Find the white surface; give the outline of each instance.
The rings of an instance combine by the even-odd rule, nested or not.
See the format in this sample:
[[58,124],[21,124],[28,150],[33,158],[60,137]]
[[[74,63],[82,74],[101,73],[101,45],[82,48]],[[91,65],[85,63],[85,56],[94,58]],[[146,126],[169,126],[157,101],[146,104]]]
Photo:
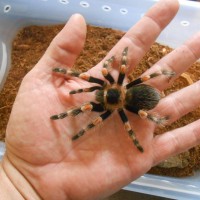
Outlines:
[[4,156],[5,148],[5,143],[0,141],[0,159],[1,161],[3,154]]
[[[153,5],[156,2],[152,0],[89,0],[82,1],[74,0],[28,0],[1,0],[0,3],[0,79],[0,90],[2,86],[9,69],[11,49],[11,42],[19,28],[28,25],[43,25],[59,23],[64,23],[73,13],[81,13],[89,24],[119,29],[125,31],[127,30],[140,19],[149,7]],[[183,178],[173,178],[161,176],[150,175],[146,174],[125,188],[129,190],[160,196],[178,199],[200,199],[200,174],[198,171],[193,177]],[[181,1],[181,7],[179,12],[175,18],[160,36],[157,41],[175,48],[180,45],[193,34],[200,30],[200,4],[196,2],[185,1]]]

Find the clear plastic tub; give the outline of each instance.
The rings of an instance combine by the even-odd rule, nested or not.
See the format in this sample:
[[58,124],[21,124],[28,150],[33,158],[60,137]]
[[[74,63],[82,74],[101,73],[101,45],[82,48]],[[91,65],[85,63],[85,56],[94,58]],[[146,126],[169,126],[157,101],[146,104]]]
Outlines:
[[[0,80],[0,90],[2,87],[10,66],[11,44],[14,37],[20,28],[29,25],[44,25],[61,23],[65,23],[70,16],[75,13],[81,13],[89,24],[117,29],[126,31],[141,18],[141,16],[156,2],[152,0],[88,0],[83,1],[79,0],[14,0],[1,0],[0,3]],[[160,176],[146,174],[126,187],[128,190],[176,199],[200,199],[200,172],[196,172],[194,176],[185,178],[175,178]],[[188,1],[180,1],[181,7],[176,17],[162,33],[157,41],[175,48],[180,45],[193,34],[200,30],[200,3]],[[0,152],[3,152],[4,147],[0,148]]]
[[1,160],[5,152],[5,143],[0,141],[0,160]]

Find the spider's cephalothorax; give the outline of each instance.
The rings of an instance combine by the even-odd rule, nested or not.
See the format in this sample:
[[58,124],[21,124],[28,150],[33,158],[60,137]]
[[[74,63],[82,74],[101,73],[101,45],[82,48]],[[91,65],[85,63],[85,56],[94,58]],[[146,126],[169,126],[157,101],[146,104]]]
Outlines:
[[73,94],[85,92],[91,92],[96,91],[95,96],[96,102],[89,102],[75,108],[59,114],[51,116],[52,120],[62,119],[68,116],[75,116],[83,112],[88,111],[103,112],[85,127],[72,137],[72,140],[75,140],[82,136],[85,132],[97,125],[107,118],[116,110],[119,114],[125,128],[133,142],[139,151],[143,152],[143,148],[140,144],[136,137],[134,132],[132,129],[124,110],[127,110],[134,113],[138,115],[143,119],[148,119],[158,124],[162,124],[166,121],[167,117],[163,117],[159,118],[147,112],[152,109],[158,104],[161,97],[161,93],[156,89],[149,85],[142,83],[152,78],[156,77],[160,75],[164,75],[170,77],[174,76],[176,73],[165,70],[153,73],[149,75],[143,76],[130,82],[124,86],[122,85],[125,77],[125,73],[127,66],[127,60],[128,46],[122,51],[122,56],[119,74],[117,81],[116,82],[108,70],[108,69],[112,64],[114,60],[114,56],[104,62],[102,70],[102,74],[106,80],[105,81],[98,78],[93,77],[86,73],[79,73],[73,70],[68,70],[61,68],[54,68],[53,71],[57,73],[67,74],[68,75],[78,77],[84,80],[92,83],[96,83],[98,85],[88,88],[74,90],[70,91],[70,94]]

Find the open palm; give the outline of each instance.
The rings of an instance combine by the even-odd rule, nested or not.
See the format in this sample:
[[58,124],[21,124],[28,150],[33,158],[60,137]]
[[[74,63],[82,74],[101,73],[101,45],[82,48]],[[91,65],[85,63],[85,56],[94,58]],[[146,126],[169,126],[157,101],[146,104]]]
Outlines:
[[[64,111],[74,106],[78,106],[85,102],[93,100],[94,94],[83,94],[69,95],[69,90],[87,87],[91,84],[74,77],[64,77],[52,73],[53,67],[71,67],[74,63],[84,44],[86,29],[85,20],[79,15],[74,15],[63,29],[54,39],[45,54],[31,72],[27,74],[22,83],[15,102],[8,125],[6,139],[7,149],[6,156],[15,167],[23,174],[40,196],[44,199],[88,199],[99,199],[111,194],[146,172],[154,165],[169,156],[184,150],[198,143],[200,137],[197,128],[198,121],[185,127],[188,131],[183,131],[183,128],[152,138],[155,126],[152,122],[147,121],[127,112],[128,117],[140,143],[144,148],[144,154],[138,151],[128,136],[118,115],[115,113],[101,125],[86,133],[83,137],[76,141],[71,141],[71,136],[89,123],[99,113],[84,113],[74,118],[70,117],[55,121],[50,120],[51,115]],[[177,1],[160,1],[132,28],[127,33],[111,51],[106,58],[116,55],[120,56],[124,47],[129,46],[129,58],[130,72],[140,60],[162,30],[171,20],[178,10]],[[198,92],[196,84],[176,93],[164,98],[156,108],[156,112],[163,116],[167,115],[171,116],[170,122],[174,121],[199,105],[200,98],[191,98],[191,93]],[[177,76],[181,73],[200,56],[200,51],[197,47],[200,40],[199,33],[178,49],[164,58],[151,68],[151,72],[161,68],[177,72]],[[161,90],[167,87],[169,83],[163,76],[149,83]],[[91,75],[102,78],[101,69],[103,61],[89,71]],[[184,97],[192,102],[180,105],[180,99]],[[114,67],[112,76],[117,77],[118,69]],[[190,131],[190,135],[185,132]],[[174,61],[178,59],[179,63]],[[183,59],[179,60],[182,55]]]

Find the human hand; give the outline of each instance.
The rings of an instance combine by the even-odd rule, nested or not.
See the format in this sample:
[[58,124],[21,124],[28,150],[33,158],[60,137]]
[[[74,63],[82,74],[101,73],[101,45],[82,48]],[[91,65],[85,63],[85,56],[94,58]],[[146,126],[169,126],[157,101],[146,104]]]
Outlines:
[[[52,73],[53,67],[72,67],[83,46],[86,33],[86,27],[84,19],[79,15],[74,15],[63,29],[54,39],[45,54],[34,68],[25,76],[19,91],[8,123],[6,139],[7,150],[3,163],[10,162],[26,179],[42,199],[99,199],[111,194],[148,171],[151,167],[170,156],[176,154],[193,146],[199,144],[200,132],[197,121],[184,127],[153,138],[155,124],[146,120],[141,119],[133,114],[127,112],[128,117],[140,143],[144,148],[143,154],[137,150],[128,136],[118,115],[115,113],[101,125],[90,131],[77,141],[71,141],[71,137],[99,113],[89,113],[73,118],[69,117],[61,120],[55,121],[50,120],[50,116],[63,111],[74,106],[78,106],[94,98],[94,94],[85,94],[68,95],[69,91],[90,86],[90,84],[77,78],[58,76]],[[129,72],[133,70],[159,34],[175,15],[178,9],[177,0],[159,1],[133,28],[132,27],[110,52],[105,59],[109,58],[113,55],[120,56],[124,47],[128,47]],[[170,116],[170,123],[199,106],[200,98],[198,98],[199,82],[162,99],[155,110],[160,116]],[[176,77],[188,68],[200,55],[199,45],[200,41],[200,34],[198,34],[155,64],[145,75],[161,69],[165,69],[176,72]],[[150,84],[162,91],[169,85],[168,80],[162,76],[151,80]],[[103,61],[89,71],[92,76],[102,78],[101,71]],[[119,70],[115,66],[111,74],[116,78]]]

